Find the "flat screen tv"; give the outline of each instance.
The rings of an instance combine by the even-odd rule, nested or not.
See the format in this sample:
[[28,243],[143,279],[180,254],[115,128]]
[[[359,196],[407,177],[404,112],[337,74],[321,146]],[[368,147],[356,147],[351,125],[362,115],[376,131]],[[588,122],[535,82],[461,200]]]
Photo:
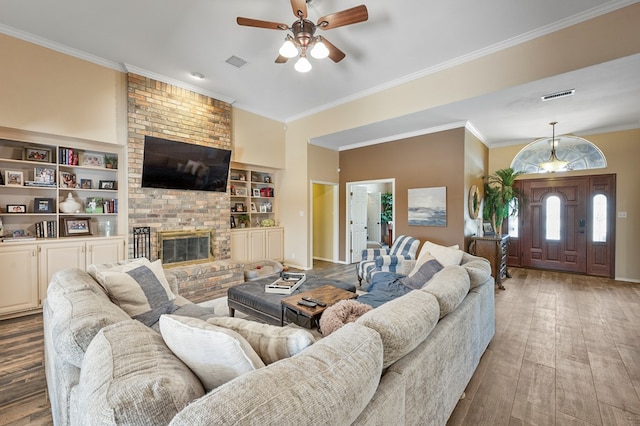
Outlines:
[[231,154],[230,150],[216,148],[168,140],[149,136],[145,136],[142,179],[142,188],[158,188],[226,192],[229,173]]

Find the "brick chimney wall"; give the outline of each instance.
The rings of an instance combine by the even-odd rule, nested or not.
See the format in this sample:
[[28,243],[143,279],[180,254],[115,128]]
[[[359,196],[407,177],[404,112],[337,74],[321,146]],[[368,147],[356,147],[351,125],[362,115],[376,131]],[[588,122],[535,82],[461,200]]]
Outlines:
[[133,227],[149,226],[151,231],[151,260],[157,259],[157,231],[214,229],[213,251],[214,262],[170,269],[179,278],[180,294],[194,302],[198,302],[225,295],[228,287],[242,281],[242,266],[230,260],[230,202],[228,193],[147,188],[141,188],[144,141],[146,135],[177,141],[231,150],[231,105],[227,103],[168,84],[135,74],[128,73],[128,141],[129,243],[129,257],[133,257]]

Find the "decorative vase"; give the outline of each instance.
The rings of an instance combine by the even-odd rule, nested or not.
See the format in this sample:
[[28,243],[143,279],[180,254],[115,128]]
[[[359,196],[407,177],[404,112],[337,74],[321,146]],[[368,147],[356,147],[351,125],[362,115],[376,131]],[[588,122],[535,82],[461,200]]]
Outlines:
[[76,201],[71,193],[69,193],[64,201],[59,202],[59,210],[63,213],[72,213],[79,212],[82,206],[81,202]]

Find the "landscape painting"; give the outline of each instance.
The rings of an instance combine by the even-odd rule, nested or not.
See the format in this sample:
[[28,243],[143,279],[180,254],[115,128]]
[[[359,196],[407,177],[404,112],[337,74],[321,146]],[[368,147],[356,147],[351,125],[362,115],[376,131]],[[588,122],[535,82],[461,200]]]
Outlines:
[[446,187],[434,187],[432,188],[424,188],[408,189],[408,225],[419,226],[431,226],[446,227]]

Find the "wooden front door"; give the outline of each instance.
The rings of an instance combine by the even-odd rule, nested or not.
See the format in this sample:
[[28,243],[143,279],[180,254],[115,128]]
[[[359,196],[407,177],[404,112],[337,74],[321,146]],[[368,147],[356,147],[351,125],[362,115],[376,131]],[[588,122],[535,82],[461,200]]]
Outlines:
[[[519,185],[526,197],[526,202],[521,208],[519,238],[512,239],[512,245],[509,257],[509,265],[515,264],[519,266],[613,277],[614,273],[614,249],[615,175],[601,175],[561,178],[551,178],[519,181]],[[604,195],[606,205],[603,231],[598,223],[603,224],[603,217],[594,218],[594,215],[601,215],[602,209],[598,210],[598,195]]]

